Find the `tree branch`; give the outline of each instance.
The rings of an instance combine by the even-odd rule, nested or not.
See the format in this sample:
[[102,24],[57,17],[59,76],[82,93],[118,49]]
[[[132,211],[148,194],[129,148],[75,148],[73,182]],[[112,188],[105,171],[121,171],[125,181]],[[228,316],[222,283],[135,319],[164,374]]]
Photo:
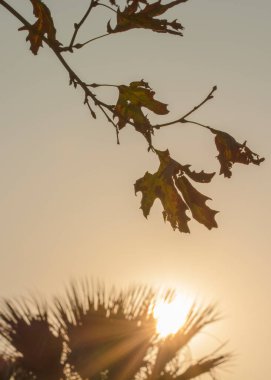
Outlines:
[[86,12],[82,18],[79,23],[75,23],[74,26],[75,29],[70,42],[69,46],[69,50],[72,52],[73,45],[77,35],[80,28],[86,20],[90,13],[92,9],[96,6],[97,6],[97,1],[95,0],[91,0],[91,2]]
[[[102,112],[106,117],[109,122],[113,125],[116,130],[117,136],[117,142],[119,143],[118,135],[119,131],[118,132],[118,127],[110,117],[106,114],[105,108],[112,112],[112,106],[109,105],[97,99],[95,94],[90,91],[87,84],[80,79],[80,78],[73,70],[63,57],[60,50],[45,37],[42,34],[41,36],[44,42],[51,48],[58,59],[67,71],[69,75],[70,79],[70,84],[74,84],[75,88],[78,85],[82,88],[85,94],[84,104],[88,104],[87,105],[93,117],[97,116],[96,115],[91,108],[87,98],[90,97],[94,103]],[[32,29],[32,25],[29,22],[4,0],[0,0],[0,5],[2,5],[12,14],[20,21],[21,21],[23,25],[27,27],[27,29]],[[86,18],[86,13],[84,17]]]
[[7,3],[3,0],[0,0],[0,4],[4,7],[11,13],[20,21],[28,28],[31,29],[32,27],[30,23],[21,15],[12,7]]
[[[155,129],[159,129],[166,126],[172,125],[179,122],[182,123],[187,123],[191,122],[186,118],[189,116],[201,107],[208,101],[214,98],[213,93],[217,90],[217,86],[214,86],[210,92],[202,102],[196,106],[195,107],[180,118],[171,122],[160,124],[154,125],[153,128]],[[204,125],[199,123],[193,122],[190,123],[201,125],[199,126],[210,129],[210,127]]]
[[[66,48],[60,48],[51,43],[52,42],[43,35],[41,36],[44,42],[51,48],[58,59],[67,71],[70,78],[70,84],[73,84],[75,88],[78,84],[83,90],[85,95],[84,102],[89,109],[93,118],[96,118],[96,115],[89,103],[89,97],[93,101],[94,105],[98,107],[106,117],[106,119],[115,127],[117,138],[117,142],[119,145],[119,130],[118,126],[108,114],[105,110],[106,109],[112,113],[114,113],[113,106],[107,104],[99,100],[93,92],[88,88],[91,87],[108,86],[117,87],[119,86],[104,84],[87,84],[81,80],[79,76],[74,71],[63,57],[61,52],[69,50],[70,51],[75,47],[79,48],[90,42],[108,35],[110,34],[103,35],[90,40],[83,44],[73,45],[78,32],[80,28],[84,23],[93,7],[97,5],[102,5],[104,4],[97,3],[96,0],[92,0],[90,5],[80,22],[75,27],[75,31],[72,37],[70,45]],[[214,130],[210,127],[197,122],[187,120],[188,115],[189,116],[205,104],[205,103],[213,98],[213,94],[217,88],[215,85],[204,100],[180,118],[171,122],[155,125],[151,127],[154,129],[159,129],[166,126],[172,125],[179,122],[182,123],[191,123],[213,131]],[[4,0],[0,0],[0,3],[11,13],[29,29],[33,28],[31,24]],[[155,150],[150,142],[148,150]],[[127,121],[130,125],[135,126],[135,124],[131,121]]]

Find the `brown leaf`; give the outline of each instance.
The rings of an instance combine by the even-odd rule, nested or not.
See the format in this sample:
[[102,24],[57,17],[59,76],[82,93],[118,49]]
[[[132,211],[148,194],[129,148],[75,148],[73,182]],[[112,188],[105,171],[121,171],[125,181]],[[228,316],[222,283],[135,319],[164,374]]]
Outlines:
[[219,154],[217,157],[219,161],[221,166],[220,170],[220,174],[222,174],[226,177],[230,178],[232,175],[231,169],[234,163],[239,163],[247,165],[251,163],[258,165],[265,160],[264,158],[260,158],[259,155],[251,151],[246,145],[246,141],[242,144],[238,143],[232,136],[224,132],[215,129],[211,129],[212,133],[216,135],[215,139],[215,143]]
[[151,146],[151,135],[153,131],[152,127],[147,117],[142,113],[142,107],[147,108],[156,114],[163,115],[168,113],[167,105],[154,99],[154,93],[147,83],[142,80],[140,81],[131,82],[129,86],[123,85],[118,86],[119,92],[119,97],[116,105],[114,108],[114,116],[119,118],[118,125],[119,129],[124,128],[129,121],[132,121],[136,130],[144,135]]
[[208,229],[217,228],[217,224],[214,217],[217,213],[217,211],[211,209],[205,204],[207,200],[212,199],[202,194],[192,186],[185,176],[181,176],[176,179],[175,183],[178,189],[181,193],[186,203],[189,207],[193,216],[198,222],[206,226]]
[[215,172],[211,173],[205,173],[203,170],[200,172],[191,171],[190,168],[191,165],[184,165],[186,166],[181,166],[183,172],[193,180],[197,182],[204,183],[209,183],[212,179],[215,174]]
[[29,29],[25,26],[18,30],[29,30],[29,33],[26,39],[30,41],[30,50],[36,55],[39,49],[42,45],[42,37],[46,34],[49,41],[55,44],[59,45],[59,43],[56,39],[56,30],[54,26],[53,20],[49,8],[40,0],[30,0],[33,6],[33,13],[38,20],[32,25],[31,29]]
[[153,174],[146,172],[144,176],[135,182],[135,192],[142,191],[141,208],[146,219],[153,205],[154,201],[158,198],[161,202],[164,210],[163,214],[165,221],[169,221],[173,229],[177,229],[181,232],[190,232],[188,225],[190,218],[186,215],[186,211],[190,209],[193,216],[197,221],[203,224],[209,229],[217,226],[214,216],[217,212],[211,209],[205,204],[206,200],[210,199],[194,189],[184,175],[188,173],[194,173],[194,176],[203,182],[202,180],[210,179],[213,175],[202,172],[197,175],[197,173],[188,171],[189,166],[183,166],[171,158],[168,151],[156,151],[160,161],[160,165],[158,171]]
[[177,228],[181,232],[190,233],[187,222],[191,219],[185,214],[188,209],[174,186],[173,179],[171,178],[166,179],[162,174],[160,168],[157,173],[153,174],[146,172],[143,178],[136,181],[135,186],[135,192],[142,191],[142,197],[141,206],[144,216],[147,217],[154,202],[158,198],[161,202],[164,209],[163,214],[164,220],[169,222],[174,230]]
[[[165,19],[157,19],[153,17],[158,16],[166,12],[170,8],[178,4],[185,2],[189,0],[178,0],[172,1],[167,4],[161,4],[161,0],[159,0],[154,3],[150,4],[146,1],[135,0],[131,0],[127,2],[128,4],[122,12],[119,7],[117,14],[117,25],[113,30],[109,20],[107,27],[108,33],[113,33],[126,31],[135,28],[141,28],[150,29],[156,32],[165,33],[169,33],[178,35],[182,36],[183,26],[175,20],[173,22],[169,22]],[[142,9],[140,8],[139,3],[145,4],[145,7]]]

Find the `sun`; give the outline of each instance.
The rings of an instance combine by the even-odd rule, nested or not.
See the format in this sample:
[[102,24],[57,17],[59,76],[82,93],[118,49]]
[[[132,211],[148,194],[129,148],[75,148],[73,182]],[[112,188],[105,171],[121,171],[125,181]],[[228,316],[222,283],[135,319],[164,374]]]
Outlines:
[[188,313],[192,306],[193,302],[186,297],[179,294],[170,302],[164,301],[165,300],[157,301],[153,310],[153,315],[157,322],[156,325],[156,330],[160,337],[164,338],[169,335],[174,334],[183,326],[187,319]]

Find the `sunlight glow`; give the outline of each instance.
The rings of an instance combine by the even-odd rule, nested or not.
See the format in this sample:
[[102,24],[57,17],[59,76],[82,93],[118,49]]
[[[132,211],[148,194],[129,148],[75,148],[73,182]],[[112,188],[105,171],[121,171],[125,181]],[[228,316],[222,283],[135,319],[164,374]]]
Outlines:
[[171,302],[167,302],[163,300],[162,301],[158,301],[154,307],[153,312],[154,317],[157,321],[156,328],[159,335],[163,338],[171,334],[175,334],[184,324],[186,321],[188,314],[193,302],[187,298],[180,295],[176,295],[176,296]]

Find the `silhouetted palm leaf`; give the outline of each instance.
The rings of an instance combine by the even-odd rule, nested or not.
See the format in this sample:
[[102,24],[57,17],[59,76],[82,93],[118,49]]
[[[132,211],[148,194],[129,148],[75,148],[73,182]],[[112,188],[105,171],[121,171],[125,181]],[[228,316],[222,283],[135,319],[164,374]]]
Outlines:
[[3,380],[10,380],[11,378],[15,373],[15,361],[7,357],[1,355],[0,358],[0,379]]
[[[63,366],[61,363],[61,358],[63,349],[62,339],[54,335],[52,331],[52,327],[48,319],[48,314],[45,307],[41,307],[36,303],[34,306],[37,311],[32,311],[29,306],[25,302],[15,305],[15,303],[6,301],[4,306],[5,310],[0,313],[0,317],[4,324],[3,330],[0,332],[10,344],[15,351],[15,355],[18,356],[17,361],[18,366],[23,370],[26,379],[35,378],[39,380],[59,380],[63,372]],[[23,374],[15,376],[21,379],[24,378]]]
[[57,301],[58,319],[67,336],[68,352],[68,361],[79,374],[83,378],[99,379],[102,373],[107,373],[107,377],[111,380],[131,380],[144,364],[144,359],[149,349],[152,345],[152,339],[155,334],[155,322],[149,310],[154,298],[154,292],[150,289],[142,287],[131,289],[124,293],[117,293],[113,291],[106,297],[104,286],[99,286],[92,294],[86,286],[82,291],[74,285],[68,295],[66,302]]

